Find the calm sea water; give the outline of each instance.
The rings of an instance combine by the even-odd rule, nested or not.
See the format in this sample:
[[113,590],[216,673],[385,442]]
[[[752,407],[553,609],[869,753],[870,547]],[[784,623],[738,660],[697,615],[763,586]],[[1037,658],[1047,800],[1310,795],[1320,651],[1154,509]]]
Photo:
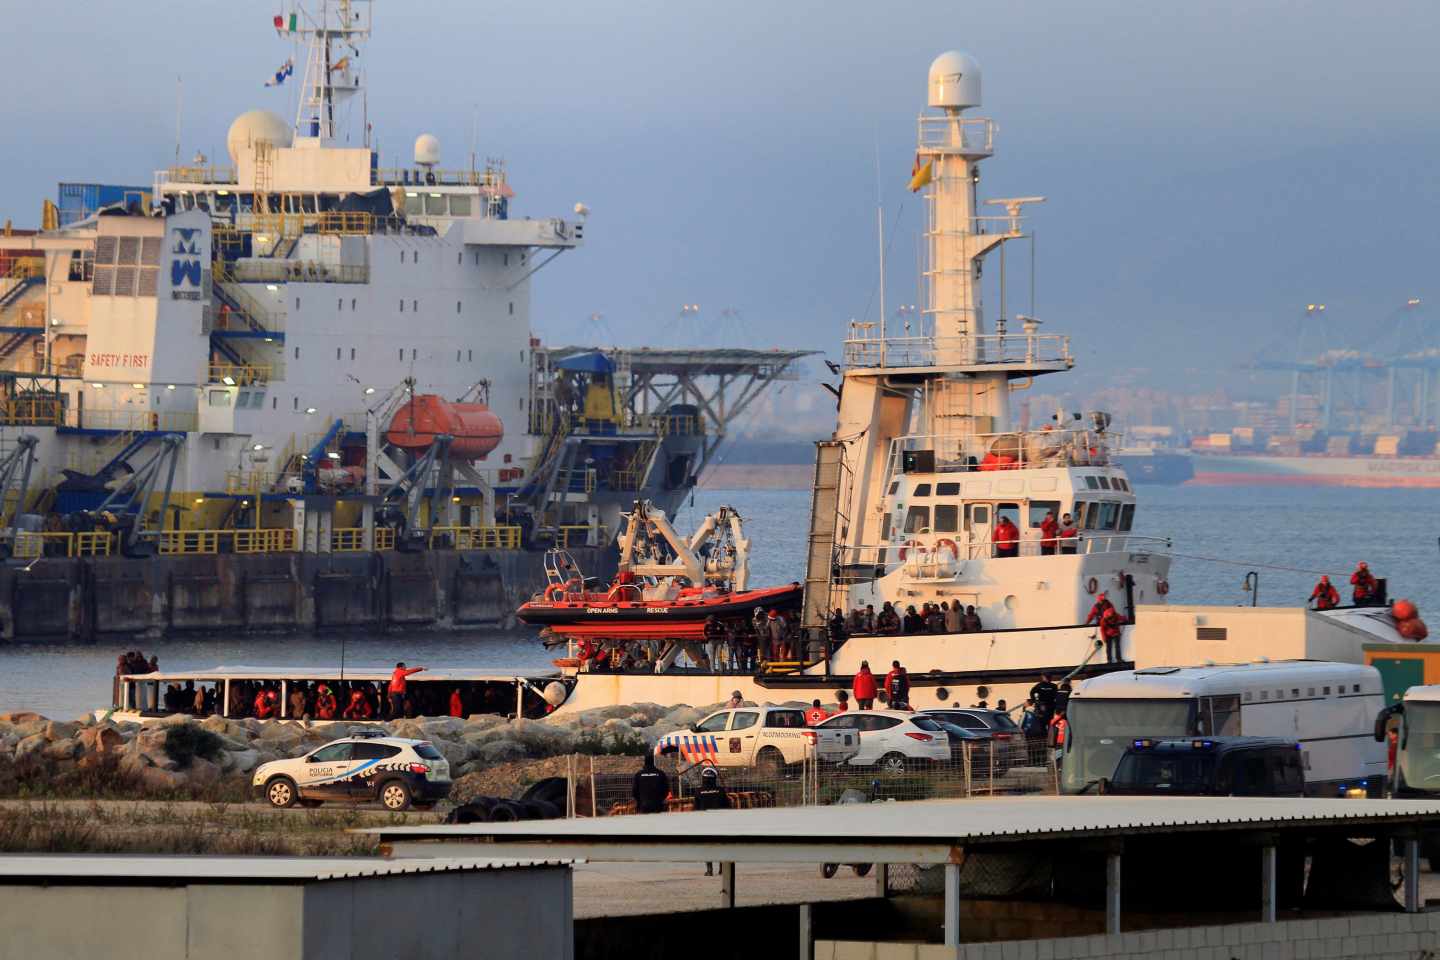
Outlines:
[[[1357,560],[1365,559],[1378,574],[1390,578],[1392,596],[1414,598],[1424,614],[1440,608],[1440,586],[1436,577],[1440,521],[1435,512],[1436,494],[1422,490],[1298,489],[1225,487],[1140,487],[1136,533],[1173,537],[1172,603],[1249,604],[1241,585],[1247,570],[1259,572],[1259,602],[1263,605],[1302,604],[1320,571],[1344,583]],[[77,646],[23,646],[0,648],[0,710],[31,709],[59,718],[70,718],[107,702],[116,658],[125,643]],[[677,526],[686,531],[721,503],[739,509],[752,542],[752,582],[762,584],[802,578],[809,497],[808,491],[700,489],[679,515]],[[382,668],[402,659],[412,664],[499,669],[548,666],[550,658],[529,632],[480,631],[425,633],[410,631],[345,638],[346,666]],[[342,644],[340,638],[305,636],[191,638],[143,645],[167,669],[228,665],[338,665]]]

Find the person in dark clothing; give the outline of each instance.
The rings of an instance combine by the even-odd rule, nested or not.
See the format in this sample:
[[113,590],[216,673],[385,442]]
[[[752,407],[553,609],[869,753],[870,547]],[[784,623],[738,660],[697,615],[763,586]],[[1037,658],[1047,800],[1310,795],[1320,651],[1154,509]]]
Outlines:
[[1059,685],[1055,699],[1055,713],[1061,713],[1066,712],[1068,708],[1068,701],[1072,692],[1072,682],[1068,679],[1064,679]]
[[828,637],[832,651],[839,648],[847,639],[848,631],[844,611],[840,608],[836,608],[829,621],[828,629],[830,633]]
[[1048,725],[1054,711],[1058,688],[1052,681],[1048,673],[1042,673],[1041,678],[1031,689],[1029,695],[1035,704],[1035,713],[1042,723]]
[[666,808],[666,799],[670,791],[670,784],[668,776],[656,766],[653,752],[647,751],[644,757],[642,768],[635,776],[632,785],[632,795],[635,802],[637,813],[655,813],[664,812]]
[[981,620],[973,605],[968,605],[962,618],[963,628],[963,632],[970,633],[977,633],[983,631],[983,625]]
[[923,619],[913,605],[908,605],[902,623],[902,629],[905,634],[913,634],[921,632],[923,629],[924,623]]
[[908,709],[909,701],[910,683],[907,672],[897,659],[892,664],[892,669],[886,676],[884,680],[884,689],[888,699],[888,705],[890,709]]
[[[729,809],[728,795],[719,782],[718,771],[713,767],[707,766],[701,773],[701,785],[695,794],[694,809],[698,811]],[[706,861],[706,876],[714,876],[714,862]]]

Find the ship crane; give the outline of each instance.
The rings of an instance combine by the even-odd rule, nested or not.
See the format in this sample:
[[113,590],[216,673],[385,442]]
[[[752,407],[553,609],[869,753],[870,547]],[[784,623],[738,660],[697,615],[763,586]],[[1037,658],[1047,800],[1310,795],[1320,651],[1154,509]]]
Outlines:
[[[120,552],[127,557],[148,557],[158,552],[158,541],[170,508],[174,479],[180,452],[184,446],[184,435],[171,433],[158,437],[159,448],[133,473],[126,476],[95,510],[75,514],[67,518],[73,530],[100,529],[118,533]],[[160,483],[162,472],[164,477],[155,530],[145,529],[145,510]]]
[[0,463],[0,520],[3,520],[4,506],[11,494],[12,486],[16,491],[14,511],[10,519],[8,538],[0,544],[0,559],[7,559],[13,552],[26,502],[38,439],[35,435],[26,434],[18,437],[15,446]]
[[670,523],[664,511],[647,501],[637,501],[626,519],[625,529],[619,539],[620,557],[618,569],[635,575],[660,580],[662,589],[682,578],[691,585],[712,587],[723,592],[744,592],[748,585],[748,559],[750,542],[743,534],[742,519],[732,507],[723,507],[706,517],[699,528],[688,539],[681,536]]

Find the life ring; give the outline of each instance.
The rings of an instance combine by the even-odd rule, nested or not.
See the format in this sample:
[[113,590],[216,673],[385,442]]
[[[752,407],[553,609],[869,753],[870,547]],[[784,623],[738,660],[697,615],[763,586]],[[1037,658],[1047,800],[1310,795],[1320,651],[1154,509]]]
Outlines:
[[902,544],[898,551],[898,559],[902,561],[906,559],[909,548],[917,548],[919,545],[916,540],[912,539]]
[[563,596],[565,589],[563,585],[557,583],[549,585],[545,590],[543,595],[546,602],[558,602]]
[[1169,590],[1169,585],[1167,580],[1163,578],[1157,578],[1156,585],[1156,592],[1162,596],[1168,594]]
[[1094,595],[1098,589],[1098,583],[1095,577],[1092,576],[1086,583],[1086,589],[1089,594]]
[[948,548],[952,558],[959,560],[959,555],[958,546],[954,540],[947,538],[940,538],[935,543],[935,549],[937,553],[943,548]]

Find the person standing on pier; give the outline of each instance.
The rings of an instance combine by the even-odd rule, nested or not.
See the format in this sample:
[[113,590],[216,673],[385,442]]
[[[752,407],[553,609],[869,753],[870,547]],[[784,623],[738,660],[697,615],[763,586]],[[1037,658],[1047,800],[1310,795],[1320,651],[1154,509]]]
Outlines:
[[403,661],[397,663],[390,680],[388,689],[389,699],[389,706],[388,719],[397,719],[403,715],[406,701],[407,683],[408,676],[424,670],[423,665],[408,669]]
[[877,684],[867,660],[862,662],[853,682],[852,691],[859,710],[872,710],[877,693]]

